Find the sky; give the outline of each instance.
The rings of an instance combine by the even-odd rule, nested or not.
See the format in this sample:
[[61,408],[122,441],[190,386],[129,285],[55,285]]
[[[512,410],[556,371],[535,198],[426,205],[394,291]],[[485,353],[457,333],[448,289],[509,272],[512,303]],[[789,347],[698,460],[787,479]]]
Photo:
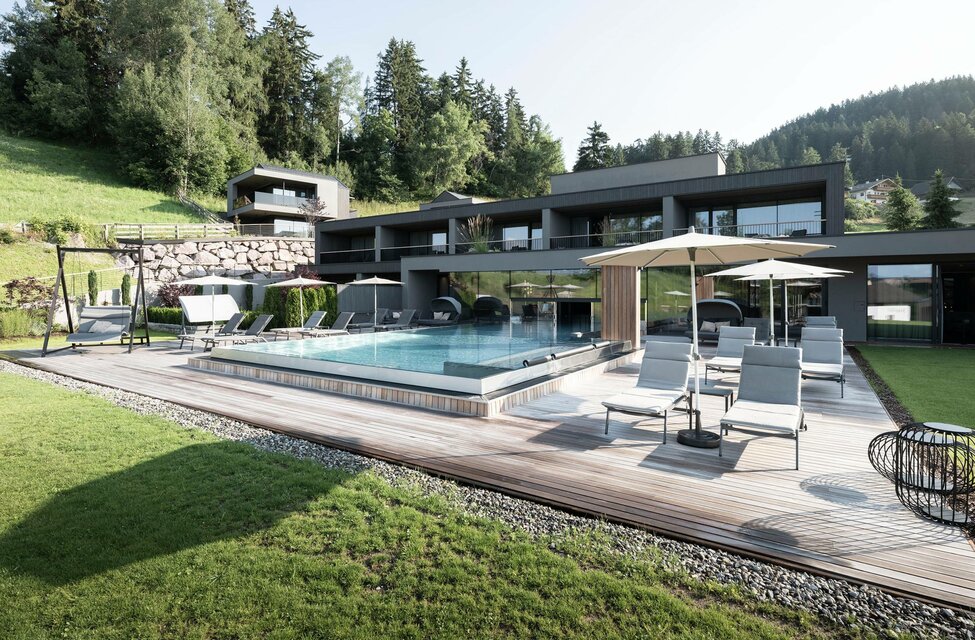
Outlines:
[[338,55],[349,55],[356,69],[368,75],[374,72],[377,56],[391,37],[413,40],[431,76],[453,70],[462,55],[468,58],[473,75],[497,86],[501,92],[514,85],[528,113],[538,113],[561,141],[570,168],[587,127],[597,119],[614,142],[628,143],[660,131],[708,129],[747,143],[801,114],[870,92],[946,76],[975,74],[975,0],[899,1],[758,1],[520,0],[411,2],[404,0],[333,1],[311,0],[252,0],[260,24],[265,24],[275,5],[291,6],[301,22],[314,31],[313,49],[326,60]]

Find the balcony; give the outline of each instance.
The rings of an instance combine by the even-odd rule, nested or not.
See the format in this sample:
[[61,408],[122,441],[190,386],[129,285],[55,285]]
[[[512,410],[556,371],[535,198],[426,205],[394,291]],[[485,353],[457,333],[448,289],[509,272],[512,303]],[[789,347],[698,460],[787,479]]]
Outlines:
[[319,256],[319,264],[340,264],[370,262],[375,262],[375,251],[372,247],[368,249],[358,249],[321,252]]
[[550,238],[550,249],[556,250],[563,249],[605,248],[631,246],[661,239],[663,231],[657,230],[613,232],[606,233],[569,236],[559,236]]
[[404,257],[437,255],[446,255],[449,247],[445,244],[438,244],[436,245],[420,245],[382,248],[380,251],[380,257],[381,261],[392,261],[400,259]]
[[533,238],[531,239],[497,240],[478,242],[464,242],[455,244],[455,253],[459,254],[474,253],[481,253],[504,252],[538,250],[542,249],[542,238]]
[[[771,238],[799,238],[809,236],[823,235],[823,219],[814,220],[751,224],[719,226],[696,228],[695,232],[717,235],[740,237]],[[688,232],[687,228],[673,229],[673,235],[680,235]]]
[[265,207],[274,207],[290,209],[296,212],[309,199],[300,197],[281,195],[263,192],[254,192],[249,194],[245,194],[239,197],[234,203],[234,212],[240,212],[256,210],[260,211]]

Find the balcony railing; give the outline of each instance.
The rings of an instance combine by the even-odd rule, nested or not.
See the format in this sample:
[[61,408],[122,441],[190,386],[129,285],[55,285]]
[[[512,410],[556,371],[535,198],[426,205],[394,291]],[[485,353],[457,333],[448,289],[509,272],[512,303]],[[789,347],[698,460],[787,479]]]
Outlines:
[[243,197],[234,202],[234,210],[242,208],[250,204],[261,205],[270,205],[297,209],[309,199],[299,197],[282,195],[263,192],[254,192],[252,198]]
[[495,240],[479,242],[464,242],[455,244],[455,252],[459,254],[472,253],[504,252],[538,250],[542,249],[542,238],[533,238],[531,239],[501,240]]
[[319,259],[320,264],[340,264],[362,262],[375,262],[375,250],[371,248],[367,249],[360,249],[348,250],[330,251],[320,252]]
[[559,236],[550,238],[550,249],[574,249],[600,247],[619,247],[635,245],[657,240],[662,237],[662,231],[658,230],[611,232],[610,233],[566,236]]
[[383,248],[380,251],[380,259],[383,261],[390,261],[397,260],[403,257],[441,255],[446,255],[449,247],[445,244],[438,244],[436,245],[422,245],[406,246]]
[[[823,234],[823,220],[818,219],[814,220],[736,225],[731,225],[695,228],[694,232],[737,237],[780,238],[792,237],[796,238]],[[673,229],[673,235],[680,235],[688,232],[687,228]]]

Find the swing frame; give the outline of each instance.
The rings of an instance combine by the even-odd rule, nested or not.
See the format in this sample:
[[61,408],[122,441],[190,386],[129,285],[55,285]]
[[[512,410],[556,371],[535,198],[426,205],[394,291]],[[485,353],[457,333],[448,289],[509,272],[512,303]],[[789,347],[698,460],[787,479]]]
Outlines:
[[[145,284],[141,247],[134,249],[120,249],[73,247],[64,247],[56,245],[58,268],[47,316],[47,322],[41,356],[69,349],[75,349],[77,345],[71,344],[55,349],[48,349],[59,299],[63,301],[67,314],[69,334],[74,333],[74,325],[64,269],[65,254],[70,253],[122,254],[130,257],[137,266],[137,286],[130,317],[128,336],[128,353],[132,352],[134,340],[138,339],[141,344],[150,345]],[[135,326],[140,305],[146,316],[144,335],[136,336]],[[85,344],[84,347],[115,346],[114,341],[105,343]],[[122,336],[119,344],[125,345],[126,337]]]

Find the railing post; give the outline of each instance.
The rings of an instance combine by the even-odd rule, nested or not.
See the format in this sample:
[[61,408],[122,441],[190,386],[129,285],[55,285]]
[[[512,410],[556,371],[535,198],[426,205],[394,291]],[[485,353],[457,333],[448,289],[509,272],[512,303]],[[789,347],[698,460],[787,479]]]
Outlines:
[[175,227],[174,231],[175,235],[175,239],[180,239],[180,227],[179,223],[177,223],[173,226]]
[[139,234],[140,240],[145,240],[144,225],[140,224],[139,227]]

